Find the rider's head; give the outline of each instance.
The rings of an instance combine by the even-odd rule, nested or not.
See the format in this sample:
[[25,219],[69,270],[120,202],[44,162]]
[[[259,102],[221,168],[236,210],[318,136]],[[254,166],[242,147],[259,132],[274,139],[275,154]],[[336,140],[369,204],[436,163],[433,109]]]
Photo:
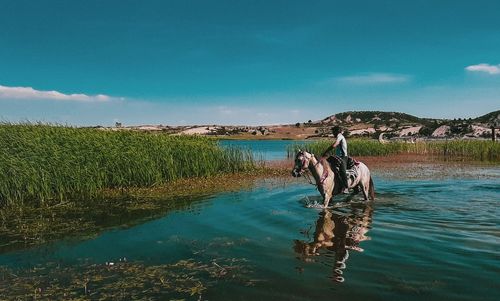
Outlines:
[[341,128],[339,126],[335,126],[331,128],[332,134],[336,136],[340,133],[341,133]]

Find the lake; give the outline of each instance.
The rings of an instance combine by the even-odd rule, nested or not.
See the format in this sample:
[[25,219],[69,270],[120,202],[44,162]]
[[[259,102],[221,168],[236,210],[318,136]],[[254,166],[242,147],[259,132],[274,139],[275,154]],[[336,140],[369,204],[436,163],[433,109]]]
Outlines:
[[309,142],[301,139],[300,141],[294,140],[221,140],[221,146],[228,146],[237,147],[250,150],[254,153],[256,158],[264,160],[269,161],[283,160],[287,158],[287,147],[296,144],[301,144]]
[[[72,298],[88,295],[88,299],[125,300],[133,299],[156,300],[182,299],[195,300],[495,300],[500,284],[498,277],[500,270],[500,165],[464,165],[458,174],[454,165],[439,164],[439,176],[413,176],[413,169],[406,169],[400,173],[379,167],[373,171],[377,196],[374,202],[364,203],[357,197],[349,201],[337,196],[328,211],[309,206],[320,201],[318,192],[303,179],[272,178],[259,180],[250,188],[213,195],[193,202],[187,209],[173,211],[160,218],[135,226],[107,231],[87,240],[68,239],[25,250],[0,254],[0,264],[5,269],[3,277],[15,282],[16,276],[35,288],[44,285],[68,287]],[[9,300],[9,291],[19,290],[16,286],[6,287],[0,282],[0,291],[7,292],[1,299]],[[273,141],[267,146],[273,154],[277,144],[290,142]]]

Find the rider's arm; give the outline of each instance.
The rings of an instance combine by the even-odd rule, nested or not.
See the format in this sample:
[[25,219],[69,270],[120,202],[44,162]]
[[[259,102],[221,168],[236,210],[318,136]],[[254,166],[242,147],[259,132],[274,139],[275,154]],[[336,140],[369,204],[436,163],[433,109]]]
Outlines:
[[322,157],[326,157],[327,153],[334,149],[336,147],[337,143],[336,141],[336,143],[329,146],[322,155]]
[[342,139],[338,139],[338,137],[335,142],[336,143],[334,143],[327,148],[323,154],[322,157],[325,157],[328,152],[334,149],[340,144]]
[[341,139],[336,139],[335,143],[332,145],[332,148],[336,148],[340,143]]

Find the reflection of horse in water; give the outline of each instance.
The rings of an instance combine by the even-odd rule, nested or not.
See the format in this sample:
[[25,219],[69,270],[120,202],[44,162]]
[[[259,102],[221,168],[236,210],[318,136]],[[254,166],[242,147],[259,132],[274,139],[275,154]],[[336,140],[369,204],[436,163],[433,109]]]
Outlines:
[[[334,157],[317,159],[314,154],[304,151],[300,151],[296,154],[294,167],[292,171],[292,176],[299,177],[307,171],[310,171],[315,181],[318,190],[323,198],[323,207],[327,207],[331,198],[336,195],[340,194],[342,186],[337,175],[335,173],[336,168],[332,166],[334,162]],[[375,194],[374,185],[371,176],[370,171],[366,165],[361,162],[353,161],[353,166],[348,170],[352,175],[348,180],[349,187],[355,191],[361,190],[362,193],[365,200],[374,200]]]
[[317,256],[321,255],[321,250],[324,249],[328,252],[335,252],[335,263],[333,267],[333,280],[340,282],[344,282],[343,271],[346,267],[346,262],[349,256],[349,250],[361,252],[365,250],[359,246],[362,241],[370,239],[366,235],[371,224],[371,218],[373,210],[370,206],[366,205],[361,208],[353,208],[349,217],[327,209],[320,212],[312,239],[313,240],[309,242],[298,240],[294,240],[294,249],[296,253],[300,254],[300,258],[306,262],[315,261],[313,256]]

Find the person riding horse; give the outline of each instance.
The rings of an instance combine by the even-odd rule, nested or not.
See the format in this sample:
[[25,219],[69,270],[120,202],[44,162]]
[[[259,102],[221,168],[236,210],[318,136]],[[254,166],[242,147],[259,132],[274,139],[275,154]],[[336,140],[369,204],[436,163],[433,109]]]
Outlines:
[[347,151],[347,142],[339,126],[332,127],[332,134],[336,137],[336,141],[326,149],[322,156],[322,157],[326,157],[329,152],[333,149],[335,149],[335,156],[339,164],[339,173],[342,185],[344,189],[341,191],[344,193],[349,193],[348,186],[348,179],[346,171],[348,158]]
[[[340,177],[337,173],[333,171],[332,162],[330,159],[337,158],[332,156],[327,159],[322,158],[318,160],[313,153],[310,153],[304,150],[299,149],[295,157],[292,173],[292,177],[299,177],[308,171],[310,171],[315,183],[311,183],[318,187],[317,188],[323,198],[323,206],[326,208],[333,196],[341,193],[343,184],[340,181]],[[359,161],[354,163],[352,181],[349,188],[353,188],[355,192],[362,191],[364,200],[375,200],[375,191],[373,182],[370,171],[364,163]]]

